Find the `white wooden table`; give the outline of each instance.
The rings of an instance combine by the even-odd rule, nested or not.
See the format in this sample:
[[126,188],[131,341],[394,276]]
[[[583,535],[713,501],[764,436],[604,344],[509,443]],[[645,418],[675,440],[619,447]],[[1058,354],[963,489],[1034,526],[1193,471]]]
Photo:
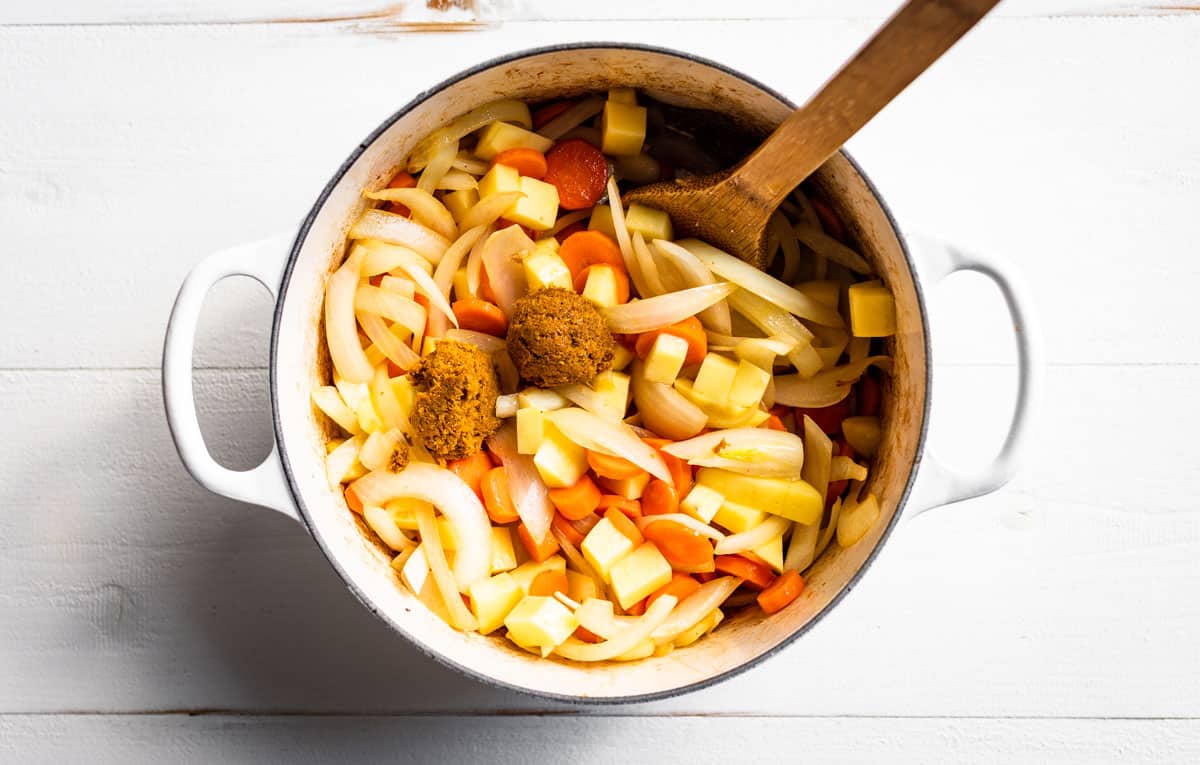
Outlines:
[[[652,704],[581,711],[483,687],[424,659],[359,606],[299,526],[278,515],[213,497],[194,484],[176,459],[161,410],[158,363],[165,320],[180,279],[209,250],[294,226],[338,163],[386,114],[445,76],[490,56],[567,40],[627,40],[668,45],[717,59],[802,100],[888,13],[891,1],[696,2],[509,3],[504,23],[481,31],[419,32],[402,24],[431,15],[378,0],[208,0],[171,4],[131,0],[8,0],[0,5],[0,642],[0,762],[23,762],[608,762],[628,760],[872,762],[1200,762],[1200,465],[1200,347],[1194,327],[1200,232],[1200,15],[1184,3],[1012,0],[879,117],[851,146],[905,227],[1012,258],[1033,284],[1050,358],[1039,435],[1022,476],[997,494],[904,522],[859,588],[809,635],[761,667],[706,691]],[[961,464],[987,459],[1002,433],[1014,390],[1013,350],[999,296],[983,281],[961,276],[935,293],[935,448]],[[202,415],[215,454],[233,466],[253,465],[269,448],[265,361],[270,305],[260,288],[227,281],[207,305],[196,374]]]

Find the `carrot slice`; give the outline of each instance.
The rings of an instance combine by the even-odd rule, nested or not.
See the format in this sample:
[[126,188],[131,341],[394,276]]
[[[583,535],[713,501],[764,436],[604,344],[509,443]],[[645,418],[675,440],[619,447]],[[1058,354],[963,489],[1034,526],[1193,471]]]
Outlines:
[[532,580],[529,587],[529,595],[552,597],[557,592],[568,593],[568,581],[565,571],[553,570],[547,570],[539,573]]
[[672,478],[677,497],[684,497],[690,490],[693,480],[691,467],[685,460],[662,451],[663,446],[674,443],[670,439],[654,438],[642,438],[643,441],[657,450],[660,456],[664,461]]
[[880,383],[873,375],[867,374],[862,377],[856,387],[857,399],[857,413],[862,416],[878,416],[881,410],[882,394]]
[[494,465],[486,452],[482,450],[469,457],[451,461],[445,466],[471,487],[473,491],[482,498],[481,484],[486,473],[493,469]]
[[645,538],[655,543],[661,553],[674,568],[692,569],[705,567],[714,560],[713,546],[707,537],[675,521],[664,520],[646,525],[642,532]]
[[553,102],[540,107],[533,112],[532,117],[533,130],[538,130],[543,126],[569,109],[576,103],[567,99],[561,101]]
[[553,535],[548,532],[540,544],[534,540],[526,525],[522,522],[517,525],[518,537],[532,560],[538,563],[543,562],[559,550],[559,546]]
[[788,569],[758,595],[757,602],[765,613],[770,614],[776,613],[795,600],[803,591],[805,584],[803,579],[798,572]]
[[611,509],[616,509],[629,518],[638,518],[642,516],[640,501],[635,499],[630,499],[614,494],[604,494],[601,498],[597,511],[607,516],[607,511]]
[[558,530],[562,534],[574,545],[577,547],[581,545],[586,535],[579,532],[569,519],[565,518],[562,514],[556,512],[553,517],[551,523],[553,528]]
[[767,587],[774,581],[775,577],[769,566],[752,561],[740,555],[718,555],[714,560],[716,571],[742,578],[750,588],[761,590]]
[[843,243],[846,241],[846,232],[843,224],[828,202],[821,198],[813,196],[809,200],[818,218],[825,233],[831,237]]
[[636,545],[640,545],[645,539],[635,524],[620,510],[616,507],[609,507],[604,514],[604,518],[609,520],[620,532],[628,538]]
[[519,519],[514,503],[511,497],[508,484],[507,474],[503,466],[489,469],[482,479],[481,487],[485,508],[490,518],[494,523],[501,524],[510,523]]
[[622,458],[590,450],[587,453],[587,460],[590,467],[598,476],[615,479],[626,479],[638,477],[644,472],[640,467]]
[[548,495],[550,500],[564,517],[569,520],[578,520],[593,514],[600,503],[601,493],[599,489],[589,476],[584,475],[576,483],[569,487],[549,490]]
[[347,486],[344,491],[344,498],[350,510],[358,514],[362,514],[364,506],[361,500],[353,490],[351,486]]
[[640,616],[644,614],[647,607],[647,602],[648,598],[644,598],[631,606],[630,608],[626,609],[626,614],[632,616]]
[[516,169],[520,175],[541,180],[546,174],[547,166],[545,155],[535,149],[527,147],[514,147],[500,152],[493,158],[493,165],[502,164]]
[[[417,184],[416,179],[409,173],[405,171],[400,171],[390,181],[387,188],[414,188]],[[412,213],[407,206],[393,202],[387,204],[384,208],[388,211],[407,217]]]
[[659,598],[669,594],[675,596],[680,602],[700,588],[700,582],[687,573],[674,572],[670,581],[647,597],[645,603],[647,608]]
[[591,643],[598,643],[603,642],[603,639],[581,626],[578,626],[573,634],[574,637],[584,642]]
[[498,306],[482,299],[468,297],[454,301],[451,307],[459,323],[460,328],[476,331],[499,337],[504,337],[508,326],[506,317]]
[[707,336],[703,326],[698,318],[693,316],[659,330],[639,334],[635,347],[635,351],[638,357],[642,359],[646,358],[659,334],[664,333],[680,337],[688,343],[688,350],[684,365],[700,363],[707,353]]
[[584,209],[593,206],[604,194],[608,176],[607,161],[601,151],[583,139],[576,138],[557,143],[546,154],[547,170],[544,180],[555,186],[558,191],[560,207],[571,210]]
[[661,479],[653,478],[643,491],[640,501],[644,515],[656,515],[674,513],[678,511],[679,499],[676,490]]
[[850,415],[848,398],[828,407],[814,408],[808,408],[796,407],[795,412],[796,423],[802,423],[802,416],[807,414],[820,427],[823,432],[830,435],[840,433],[842,421]]
[[788,431],[782,420],[779,416],[772,414],[768,418],[764,424],[767,429],[782,431]]
[[617,287],[617,303],[627,303],[630,297],[630,285],[628,277],[622,268],[616,268],[605,262],[586,266],[573,277],[573,286],[576,292],[582,294],[586,286],[589,275],[595,269],[609,269],[613,272]]
[[625,272],[625,265],[619,246],[610,236],[601,231],[585,230],[572,234],[561,243],[558,253],[571,272],[573,284],[584,269],[591,265],[600,264],[607,264],[622,272]]

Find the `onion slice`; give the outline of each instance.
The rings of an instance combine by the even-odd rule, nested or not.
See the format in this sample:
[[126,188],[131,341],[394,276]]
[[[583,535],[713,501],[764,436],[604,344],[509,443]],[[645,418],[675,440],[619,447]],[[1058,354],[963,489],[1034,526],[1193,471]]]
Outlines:
[[644,363],[639,359],[633,363],[631,375],[631,388],[632,396],[645,426],[659,436],[674,440],[688,439],[698,434],[706,426],[708,417],[700,407],[690,401],[671,386],[646,380],[644,374]]
[[793,522],[781,516],[771,515],[760,524],[744,532],[728,536],[717,542],[714,552],[718,555],[734,554],[754,549],[782,535]]
[[378,209],[367,209],[353,225],[347,235],[352,239],[377,239],[387,243],[400,245],[416,252],[433,264],[437,264],[450,245],[450,240],[414,220]]
[[490,235],[482,250],[481,259],[497,304],[506,316],[511,317],[515,302],[529,290],[523,266],[516,258],[519,253],[531,249],[535,244],[518,225],[511,225]]
[[476,226],[492,224],[498,219],[514,204],[524,197],[524,193],[517,191],[494,194],[479,201],[466,212],[460,222],[460,228],[465,230]]
[[[464,631],[472,631],[478,629],[478,623],[473,615],[466,607],[460,595],[460,587],[456,582],[445,557],[445,552],[432,508],[427,505],[418,505],[415,510],[422,547],[429,568],[447,611],[451,626]],[[458,555],[464,554],[459,550]]]
[[663,282],[657,265],[640,231],[632,232],[631,242],[633,253],[638,262],[639,269],[646,288],[645,292],[641,293],[642,298],[666,294],[668,291]]
[[701,535],[719,542],[725,539],[726,535],[691,516],[680,513],[666,513],[668,514],[648,515],[638,518],[636,522],[640,531],[657,522],[668,521],[680,524]]
[[845,323],[841,315],[834,309],[810,298],[792,287],[756,268],[752,265],[699,240],[687,239],[679,241],[679,245],[690,251],[716,274],[800,317],[822,325],[840,327]]
[[396,268],[402,271],[414,282],[417,290],[424,294],[429,299],[431,307],[442,312],[457,328],[458,322],[447,299],[431,275],[421,267],[420,257],[402,250],[396,250]]
[[457,341],[476,346],[490,356],[494,353],[506,349],[506,344],[503,339],[477,331],[457,328],[447,330],[444,336],[447,340]]
[[[653,240],[652,244],[659,254],[670,262],[681,276],[686,287],[702,286],[706,284],[713,284],[717,282],[710,269],[691,253],[673,242],[665,240]],[[727,335],[731,333],[731,319],[729,307],[726,303],[717,303],[701,311],[698,317],[706,327],[716,332]]]
[[526,129],[532,129],[532,118],[527,104],[517,99],[500,99],[480,106],[456,118],[448,124],[437,130],[418,143],[410,153],[407,169],[411,174],[422,170],[433,154],[444,144],[458,141],[467,135],[494,121],[509,122],[516,124]]
[[548,489],[534,465],[532,456],[518,454],[515,421],[509,420],[487,440],[488,450],[500,461],[505,469],[510,493],[518,514],[534,540],[543,541],[549,532],[555,509],[548,496]]
[[581,408],[572,407],[545,413],[545,417],[567,438],[587,449],[626,459],[649,473],[673,486],[673,480],[669,470],[657,450],[643,441],[625,423],[608,421]]
[[453,569],[458,591],[465,592],[471,584],[489,575],[491,559],[491,524],[484,508],[474,491],[454,473],[444,468],[421,462],[413,462],[400,472],[373,471],[354,482],[351,487],[364,505],[384,505],[396,499],[411,498],[422,500],[435,506],[450,522],[455,532],[456,552]]
[[630,650],[646,639],[665,623],[678,602],[674,595],[663,595],[653,602],[641,617],[621,630],[606,641],[599,643],[586,643],[575,638],[569,638],[562,644],[555,648],[555,652],[567,659],[578,661],[603,661],[613,659]]
[[727,576],[718,578],[702,584],[700,588],[681,601],[665,622],[649,635],[657,645],[668,642],[684,631],[694,626],[717,608],[742,584],[743,580],[736,577]]
[[425,326],[427,317],[425,308],[400,294],[367,284],[358,286],[355,297],[355,309],[361,313],[365,312],[375,314],[405,327],[410,333],[415,334]]
[[688,318],[725,299],[738,288],[728,283],[718,283],[689,289],[609,307],[602,309],[610,329],[615,332],[628,334],[639,333],[661,328]]
[[326,287],[325,310],[325,326],[327,346],[334,366],[340,376],[350,382],[365,383],[371,379],[373,368],[365,353],[358,335],[354,303],[360,277],[359,268],[368,250],[355,246],[341,267],[331,275]]
[[552,140],[557,140],[592,117],[600,113],[603,108],[605,100],[598,96],[594,96],[585,99],[574,105],[542,126],[537,132],[541,135]]
[[808,408],[820,408],[837,403],[848,396],[852,386],[863,374],[868,366],[874,365],[885,371],[891,371],[891,357],[882,355],[868,357],[820,372],[806,380],[798,374],[775,376],[775,393],[777,403]]
[[410,209],[412,219],[449,240],[455,239],[458,235],[458,228],[451,213],[441,202],[431,194],[418,188],[386,188],[378,191],[364,192],[364,196],[370,199],[400,203]]
[[801,478],[804,461],[804,443],[800,437],[790,432],[758,428],[732,428],[709,433],[661,447],[663,451],[697,466],[719,468],[747,475],[795,480]]
[[801,243],[810,248],[818,255],[858,273],[863,274],[872,274],[871,267],[862,256],[832,237],[825,234],[819,226],[797,224],[793,229],[794,235]]

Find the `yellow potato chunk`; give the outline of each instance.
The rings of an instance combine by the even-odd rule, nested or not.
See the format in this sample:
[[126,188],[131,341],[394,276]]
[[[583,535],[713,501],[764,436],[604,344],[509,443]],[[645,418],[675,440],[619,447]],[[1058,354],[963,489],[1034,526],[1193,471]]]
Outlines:
[[880,418],[872,416],[856,416],[847,418],[842,423],[843,434],[848,444],[858,453],[868,457],[873,457],[877,451],[881,438]]
[[619,371],[607,370],[596,375],[593,379],[590,386],[596,393],[600,395],[603,408],[613,419],[623,419],[629,403],[630,379],[629,375]]
[[652,542],[645,542],[640,546],[615,564],[610,573],[611,587],[622,608],[626,609],[668,583],[671,578],[672,570],[669,563]]
[[526,195],[506,210],[504,217],[508,220],[538,231],[548,230],[554,226],[559,204],[558,190],[555,186],[540,180],[524,176],[519,176],[518,190]]
[[607,96],[607,100],[625,104],[637,105],[636,93],[635,89],[627,87],[609,88]]
[[527,455],[536,454],[544,439],[546,424],[543,411],[532,407],[519,408],[516,415],[517,445],[518,453]]
[[479,181],[477,190],[480,198],[483,199],[501,193],[521,191],[520,184],[521,177],[516,169],[506,165],[493,165]]
[[529,148],[545,153],[553,146],[553,141],[533,132],[512,124],[496,121],[483,128],[474,152],[479,159],[491,160],[503,150],[520,147]]
[[451,192],[444,195],[442,202],[450,212],[456,223],[460,222],[468,210],[478,203],[480,196],[477,188],[470,188]]
[[523,264],[526,278],[530,291],[552,287],[557,287],[569,290],[573,289],[570,271],[560,256],[548,247],[535,246],[534,250],[524,259]]
[[470,296],[469,284],[468,283],[467,269],[464,266],[456,271],[452,281],[454,293],[455,300],[466,298]]
[[503,622],[511,639],[521,645],[545,648],[557,646],[567,639],[579,625],[574,613],[554,597],[540,596],[525,596],[507,615]]
[[643,374],[646,380],[669,385],[673,384],[683,366],[689,347],[687,341],[680,337],[663,332],[655,340],[646,358]]
[[617,156],[640,154],[646,133],[647,111],[644,107],[608,100],[605,104],[601,117],[602,151],[606,154]]
[[728,400],[728,394],[738,370],[738,363],[716,353],[709,352],[705,357],[701,364],[692,387],[693,394],[701,399],[717,404],[725,404]]
[[758,366],[745,360],[741,360],[738,364],[728,395],[729,402],[736,406],[756,406],[761,400],[771,380],[771,374]]
[[633,551],[634,543],[614,526],[608,519],[604,518],[599,521],[586,536],[581,546],[581,551],[586,559],[601,577],[608,581],[612,569],[620,560]]
[[592,266],[588,272],[582,296],[598,307],[610,307],[619,304],[618,278],[615,269],[610,265],[598,264]]
[[510,574],[502,573],[474,582],[470,587],[468,593],[471,603],[471,608],[479,623],[478,629],[481,634],[489,634],[504,624],[505,619],[512,610],[524,597],[522,590]]
[[[715,468],[702,468],[697,475],[697,481],[722,494],[727,499],[718,515],[730,508],[745,508],[779,515],[800,523],[809,524],[817,522],[824,508],[824,497],[805,481],[743,475]],[[720,518],[713,518],[716,522],[721,523]]]
[[777,574],[782,573],[784,557],[783,548],[783,537],[782,534],[769,541],[751,550],[766,562]]
[[673,228],[669,215],[665,212],[636,203],[632,203],[626,212],[626,225],[631,234],[639,231],[648,242],[654,239],[662,239],[669,240],[673,239]]
[[510,529],[504,526],[493,526],[491,530],[492,534],[492,552],[490,568],[490,573],[495,574],[512,570],[517,566],[515,552]]
[[568,585],[567,595],[573,600],[581,603],[586,599],[603,597],[595,580],[591,577],[573,570],[567,570],[566,574]]
[[633,351],[632,351],[622,344],[616,342],[614,350],[614,355],[611,369],[617,371],[624,370],[631,362],[636,357]]
[[616,234],[612,216],[611,208],[607,205],[597,205],[593,208],[588,225],[588,230],[594,230],[602,232],[615,239]]
[[555,428],[547,423],[544,430],[543,439],[534,455],[535,466],[546,485],[551,488],[564,488],[574,485],[588,469],[585,449],[564,436]]
[[525,562],[510,572],[524,593],[527,594],[534,579],[539,574],[546,571],[553,571],[566,572],[566,560],[560,555],[554,555],[539,563],[531,560]]
[[894,335],[896,331],[896,321],[894,297],[891,292],[878,281],[871,281],[851,285],[848,289],[848,301],[852,334],[857,337],[884,337]]
[[725,499],[724,500],[711,521],[721,526],[733,533],[741,533],[749,530],[761,524],[766,518],[766,513],[759,509]]
[[699,484],[694,484],[687,495],[681,500],[680,507],[683,512],[705,523],[713,522],[715,516],[724,502],[724,497],[709,487]]

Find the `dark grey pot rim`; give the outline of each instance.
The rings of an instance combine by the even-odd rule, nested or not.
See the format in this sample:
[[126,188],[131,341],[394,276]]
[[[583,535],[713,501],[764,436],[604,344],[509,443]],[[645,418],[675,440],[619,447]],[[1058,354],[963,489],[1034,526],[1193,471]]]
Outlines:
[[862,178],[879,204],[898,239],[916,289],[926,352],[926,389],[915,461],[895,511],[874,548],[850,579],[830,601],[803,626],[774,647],[734,668],[699,682],[659,692],[613,697],[592,697],[549,693],[501,681],[462,665],[429,648],[411,636],[401,624],[382,614],[349,576],[321,537],[313,532],[309,511],[298,489],[287,452],[283,447],[283,427],[278,408],[279,385],[276,363],[280,340],[279,331],[282,309],[297,259],[315,219],[335,187],[362,153],[399,119],[437,93],[483,71],[518,60],[545,53],[589,49],[636,50],[671,56],[715,69],[738,78],[794,108],[795,104],[776,90],[734,69],[703,57],[658,46],[618,42],[579,42],[532,48],[494,58],[458,73],[419,94],[385,120],[359,144],[337,170],[320,194],[299,228],[282,277],[273,319],[270,347],[269,380],[274,433],[287,483],[305,526],[346,586],[363,605],[428,658],[485,684],[535,698],[580,705],[610,705],[648,702],[678,696],[711,686],[742,673],[781,651],[823,619],[857,584],[886,542],[902,513],[915,481],[926,439],[931,386],[930,342],[925,297],[904,237],[887,205],[872,182],[853,158],[843,150],[843,154]]

